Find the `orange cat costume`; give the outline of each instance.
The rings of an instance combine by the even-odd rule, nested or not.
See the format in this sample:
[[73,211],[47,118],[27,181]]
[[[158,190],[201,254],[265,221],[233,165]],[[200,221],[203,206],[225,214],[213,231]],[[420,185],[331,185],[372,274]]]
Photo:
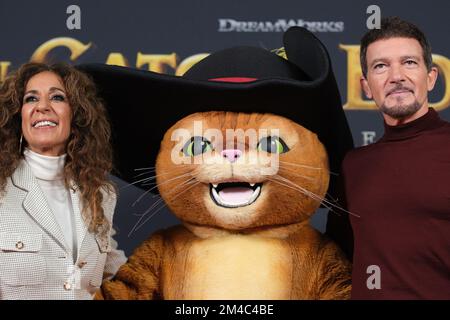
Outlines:
[[[159,193],[171,210],[184,224],[154,233],[139,246],[113,279],[104,283],[98,297],[109,299],[347,299],[350,292],[350,265],[336,245],[309,226],[309,218],[322,203],[329,204],[335,194],[335,183],[329,172],[337,172],[344,155],[352,146],[352,139],[345,117],[327,51],[320,41],[306,29],[293,27],[284,34],[285,59],[260,48],[237,47],[214,53],[195,65],[182,78],[139,70],[102,65],[87,65],[79,67],[92,75],[107,103],[116,137],[115,142],[119,176],[131,182],[135,168],[155,166]],[[227,130],[234,132],[259,132],[256,139],[238,135],[228,136]]]

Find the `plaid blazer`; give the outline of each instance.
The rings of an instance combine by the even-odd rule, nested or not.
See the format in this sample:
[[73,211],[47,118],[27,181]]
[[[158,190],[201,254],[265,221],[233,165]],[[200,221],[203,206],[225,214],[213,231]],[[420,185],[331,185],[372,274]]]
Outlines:
[[[112,277],[126,260],[123,251],[117,249],[117,243],[112,239],[113,229],[108,230],[108,237],[101,237],[89,232],[81,216],[79,191],[69,190],[74,210],[77,239],[76,263],[74,263],[73,254],[67,245],[63,234],[30,167],[23,160],[7,182],[5,193],[0,196],[0,299],[92,299],[93,295],[100,286],[104,278]],[[116,201],[115,195],[108,195],[105,191],[103,205],[104,212],[111,225]]]

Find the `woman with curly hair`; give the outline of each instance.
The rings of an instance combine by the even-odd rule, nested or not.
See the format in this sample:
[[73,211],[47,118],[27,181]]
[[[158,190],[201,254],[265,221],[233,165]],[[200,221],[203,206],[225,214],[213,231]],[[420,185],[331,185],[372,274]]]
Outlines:
[[6,78],[0,89],[0,299],[91,299],[105,277],[111,277],[126,260],[123,252],[117,249],[117,244],[113,239],[112,219],[116,201],[115,189],[108,176],[112,168],[112,149],[110,143],[110,128],[104,106],[97,96],[94,84],[86,75],[71,66],[63,64],[50,65],[37,63],[27,63]]

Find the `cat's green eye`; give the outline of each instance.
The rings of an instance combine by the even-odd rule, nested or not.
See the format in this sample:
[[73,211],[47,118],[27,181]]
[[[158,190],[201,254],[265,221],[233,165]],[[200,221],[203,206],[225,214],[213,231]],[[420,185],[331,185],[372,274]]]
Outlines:
[[269,136],[261,139],[258,144],[257,149],[261,151],[264,151],[270,153],[275,153],[279,154],[284,153],[290,150],[286,144],[281,138],[274,136]]
[[211,142],[204,138],[205,137],[196,136],[191,138],[185,145],[182,150],[183,154],[187,156],[193,157],[206,152],[212,150],[212,146]]

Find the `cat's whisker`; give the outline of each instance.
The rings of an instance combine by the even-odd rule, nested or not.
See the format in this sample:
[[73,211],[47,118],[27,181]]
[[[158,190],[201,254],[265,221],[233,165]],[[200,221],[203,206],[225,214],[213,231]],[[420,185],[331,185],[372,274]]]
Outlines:
[[280,171],[288,171],[288,174],[294,176],[303,178],[310,181],[317,181],[317,178],[315,178],[303,175],[298,173],[292,169],[287,168],[282,166],[280,166]]
[[164,181],[163,182],[158,184],[158,183],[154,186],[148,190],[146,191],[149,192],[159,187],[160,186],[164,185],[172,181],[183,178],[188,177],[192,177],[191,171],[183,174],[172,178]]
[[144,214],[142,213],[133,213],[132,215],[136,217],[140,217]]
[[[139,225],[140,220],[138,222],[128,236],[130,236],[133,232],[138,230],[147,222],[153,217],[162,209],[164,208],[165,204],[164,202],[162,206],[157,209]],[[175,195],[174,197],[170,198],[170,202],[174,200],[191,189],[201,183],[195,180],[195,182],[191,184],[188,188],[181,192]],[[151,211],[147,210],[145,214],[149,213]]]
[[[154,175],[149,177],[150,178],[155,178],[157,177],[166,175],[178,172],[186,171],[186,168],[175,168],[177,169],[171,170],[168,172],[166,172]],[[147,172],[141,173],[133,177],[136,178],[143,175],[155,173],[156,168],[153,172]]]
[[[138,198],[132,205],[133,208],[144,196],[150,192],[156,187],[158,187],[158,184],[156,184],[155,186],[146,191],[141,195]],[[176,186],[175,190],[176,189],[179,188],[186,184],[188,182],[196,178],[192,178],[192,177],[190,178]],[[164,184],[166,182],[170,182],[168,181],[173,180],[177,178],[178,177],[171,179],[170,179],[166,181],[162,182],[164,183],[159,184],[160,185]]]
[[[312,178],[307,176],[303,176],[298,174],[294,174],[290,172],[296,172],[292,169],[286,168],[287,167],[280,166],[281,169],[289,171],[289,175],[299,176],[303,178],[311,178],[312,181]],[[331,199],[332,204],[333,203],[337,203],[338,201],[337,199],[332,196],[328,193],[326,193],[326,196]],[[313,179],[313,181],[317,181],[317,179]]]
[[135,168],[134,171],[138,171],[147,170],[154,169],[157,167],[155,166],[151,167],[149,167]]
[[[162,205],[159,207],[149,216],[140,224],[136,224],[134,229],[133,231],[129,233],[128,237],[129,237],[135,232],[139,230],[143,226],[159,212],[166,206],[165,202],[162,202]],[[143,217],[148,214],[151,210],[147,212],[143,215]]]
[[135,175],[134,177],[133,175],[133,178],[137,178],[137,177],[150,174],[154,174],[156,171],[156,169],[153,169],[146,172],[143,172]]
[[304,188],[299,186],[293,182],[279,175],[275,175],[277,176],[272,177],[276,180],[286,183],[291,187],[300,191],[309,196],[315,200],[320,201],[318,202],[322,201],[322,198],[314,193]]
[[[161,203],[165,201],[163,199],[162,197],[158,197],[160,198],[154,202],[143,214],[141,214],[139,219],[133,227],[129,234],[128,233],[128,237],[135,231],[137,226],[139,225],[142,220],[147,214]],[[179,186],[175,187],[169,194],[171,194],[174,192],[178,192],[178,189],[181,187]],[[188,180],[194,180],[196,178],[192,178]],[[158,196],[157,194],[156,196]]]
[[[156,179],[154,178],[159,176],[160,175],[155,175],[155,176],[144,178],[134,182],[128,184],[122,187],[121,189],[124,189],[132,185],[137,185],[135,184],[143,183],[149,181],[153,179]],[[171,172],[173,171],[169,172],[166,174],[172,173],[174,172]],[[190,171],[186,174],[190,174],[191,171]],[[185,171],[184,169],[183,171]]]
[[[147,167],[135,168],[134,171],[150,170],[155,170],[156,168],[156,166],[150,166],[152,167]],[[187,166],[190,164],[177,164],[177,166]]]
[[157,184],[156,180],[155,182],[150,182],[142,183],[141,186],[143,187]]
[[324,198],[323,199],[317,195],[312,192],[301,187],[290,181],[289,182],[302,189],[309,193],[312,198],[314,198],[314,196],[317,200],[321,200],[323,205],[327,208],[334,213],[338,214],[334,209],[333,211],[334,208],[347,213],[356,217],[360,218],[361,217],[357,214],[346,210],[340,206],[335,204],[336,203],[331,202]]
[[321,167],[317,167],[309,165],[302,164],[279,160],[279,164],[280,163],[288,165],[292,165],[292,166],[308,168],[317,170],[321,170],[325,169]]
[[[268,179],[271,181],[278,184],[294,190],[299,192],[305,195],[310,197],[319,202],[320,202],[320,199],[315,199],[307,192],[306,192],[303,190],[290,186],[279,181],[274,179]],[[332,208],[329,206],[325,204],[323,204],[326,208],[332,211]]]
[[302,187],[288,179],[284,177],[278,175],[278,176],[274,178],[278,178],[294,187],[299,189],[312,198],[321,202],[323,201],[328,202],[330,202],[329,201],[319,196],[307,189]]
[[[272,177],[279,179],[289,184],[300,191],[309,196],[313,199],[322,202],[322,204],[326,207],[330,206],[333,208],[335,208],[354,216],[359,218],[360,216],[356,214],[346,210],[343,208],[325,199],[306,189],[283,177],[277,175]],[[330,208],[329,209],[333,212],[335,211]]]
[[144,178],[139,180],[125,185],[126,186],[121,187],[121,190],[125,189],[133,185],[135,185],[142,182],[145,182],[152,179],[151,177],[147,177],[149,178]]
[[138,220],[133,227],[129,233],[128,236],[129,238],[137,229],[137,227],[144,218],[152,209],[156,207],[160,204],[163,203],[164,206],[165,204],[162,198],[160,198],[151,205],[145,212],[141,214]]
[[331,171],[325,168],[320,167],[316,167],[307,165],[299,164],[283,161],[280,160],[279,163],[282,164],[288,165],[305,168],[316,170],[325,170],[331,174],[334,175],[339,176],[339,174]]
[[338,199],[333,197],[332,195],[327,192],[326,195],[327,197],[331,199],[331,202],[336,203],[338,203]]
[[150,190],[146,190],[145,192],[140,195],[137,199],[138,200],[135,200],[131,206],[133,207],[143,198],[150,192],[151,192]]

